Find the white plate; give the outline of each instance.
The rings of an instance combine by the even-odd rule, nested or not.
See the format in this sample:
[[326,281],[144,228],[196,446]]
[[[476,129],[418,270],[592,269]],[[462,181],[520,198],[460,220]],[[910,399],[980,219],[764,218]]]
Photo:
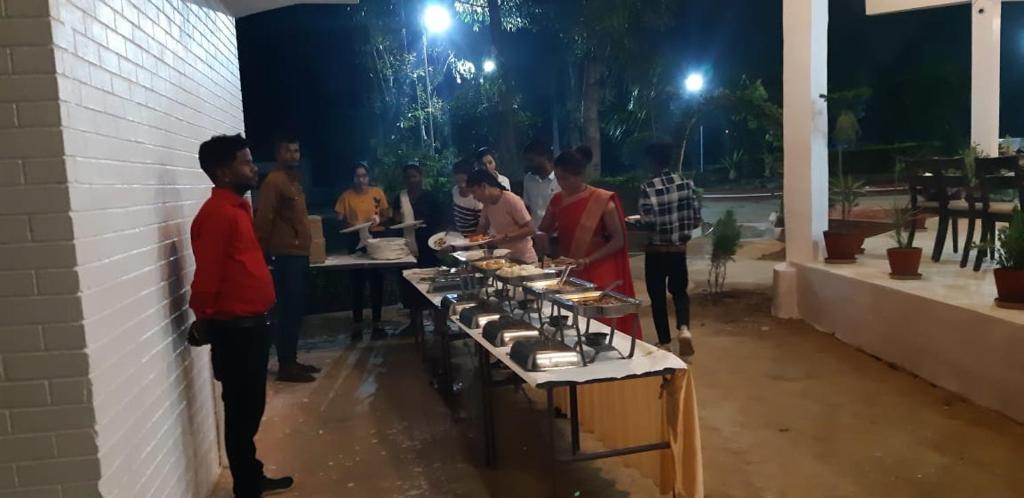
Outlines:
[[408,222],[395,225],[390,227],[390,229],[394,230],[415,227],[420,227],[424,225],[424,221],[419,221]]
[[481,246],[485,245],[493,241],[493,237],[489,237],[485,239],[475,242],[471,242],[464,238],[457,241],[449,241],[450,245],[456,248],[469,248]]
[[428,246],[436,251],[443,249],[450,246],[453,240],[465,240],[462,235],[456,232],[440,232],[435,234],[428,239]]
[[456,258],[460,258],[470,262],[475,261],[482,259],[487,256],[485,250],[477,250],[475,251],[465,251],[457,252],[453,254]]
[[341,230],[340,233],[349,233],[356,232],[364,228],[368,228],[373,226],[373,222],[368,222],[361,224],[352,226],[348,228]]
[[636,224],[641,223],[642,219],[640,215],[632,215],[634,216],[629,216],[625,217],[625,221],[628,223],[632,224]]

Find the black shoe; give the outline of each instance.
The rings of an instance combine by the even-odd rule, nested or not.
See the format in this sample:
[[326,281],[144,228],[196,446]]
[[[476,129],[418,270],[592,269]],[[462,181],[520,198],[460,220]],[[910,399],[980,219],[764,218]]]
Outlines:
[[382,340],[387,337],[387,333],[383,328],[379,326],[375,326],[372,331],[371,336],[371,340]]
[[295,368],[302,372],[310,374],[316,374],[321,373],[322,369],[313,365],[304,364],[297,362],[294,365]]
[[264,476],[260,482],[260,491],[265,494],[290,489],[294,484],[294,479],[291,477],[271,478]]
[[296,383],[307,383],[314,382],[316,378],[294,365],[281,367],[277,376],[277,381],[281,382]]

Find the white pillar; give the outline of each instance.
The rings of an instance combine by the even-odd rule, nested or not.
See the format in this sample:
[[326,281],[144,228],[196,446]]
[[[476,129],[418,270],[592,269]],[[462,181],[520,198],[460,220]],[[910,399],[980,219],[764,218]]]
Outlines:
[[999,109],[1000,100],[1001,18],[1002,0],[974,0],[972,7],[972,75],[971,104],[971,141],[989,155],[994,156],[998,155],[998,149],[1000,114]]
[[784,178],[785,223],[787,263],[778,267],[775,273],[775,315],[785,317],[797,317],[796,264],[817,261],[823,250],[823,232],[828,226],[828,120],[826,103],[820,96],[827,93],[827,74],[828,0],[783,0],[784,94],[783,98]]

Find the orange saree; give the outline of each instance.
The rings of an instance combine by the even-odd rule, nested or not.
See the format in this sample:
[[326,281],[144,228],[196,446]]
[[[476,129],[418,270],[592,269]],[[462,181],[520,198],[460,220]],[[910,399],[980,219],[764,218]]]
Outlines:
[[[624,234],[626,233],[624,212],[617,194],[601,189],[590,187],[580,193],[568,198],[563,192],[556,193],[551,199],[549,209],[556,218],[559,236],[559,254],[574,259],[586,258],[610,241],[609,231],[604,223],[603,214],[608,203],[613,203],[618,211],[618,219]],[[601,260],[591,262],[589,266],[577,272],[578,276],[593,283],[602,289],[618,280],[624,281],[615,291],[631,297],[636,297],[629,263],[627,246],[625,246],[614,254]],[[634,337],[642,338],[640,326],[634,315],[602,322]]]

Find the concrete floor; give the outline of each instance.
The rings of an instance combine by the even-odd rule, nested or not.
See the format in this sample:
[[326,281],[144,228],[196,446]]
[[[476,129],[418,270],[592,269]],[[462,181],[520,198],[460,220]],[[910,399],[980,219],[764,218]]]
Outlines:
[[[745,497],[1024,497],[1024,427],[1002,416],[976,406],[856,350],[800,322],[775,320],[769,313],[770,262],[756,262],[757,253],[772,250],[771,243],[746,247],[742,267],[729,273],[742,283],[733,293],[713,302],[695,290],[693,326],[698,352],[694,366],[702,427],[706,497]],[[306,358],[326,368],[319,381],[309,385],[269,384],[270,402],[257,445],[271,475],[293,474],[299,482],[289,497],[536,497],[550,494],[543,419],[520,392],[506,391],[499,394],[499,471],[482,469],[477,390],[468,362],[463,368],[464,390],[450,410],[429,384],[430,375],[410,339],[394,336],[377,343],[348,344],[346,316],[330,315],[307,319]],[[658,495],[652,484],[611,460],[595,464],[579,464],[558,469],[559,496],[617,497]],[[226,471],[214,498],[228,497],[230,479]],[[690,277],[695,284],[706,278],[696,261]],[[650,318],[645,316],[645,335],[654,336]]]

